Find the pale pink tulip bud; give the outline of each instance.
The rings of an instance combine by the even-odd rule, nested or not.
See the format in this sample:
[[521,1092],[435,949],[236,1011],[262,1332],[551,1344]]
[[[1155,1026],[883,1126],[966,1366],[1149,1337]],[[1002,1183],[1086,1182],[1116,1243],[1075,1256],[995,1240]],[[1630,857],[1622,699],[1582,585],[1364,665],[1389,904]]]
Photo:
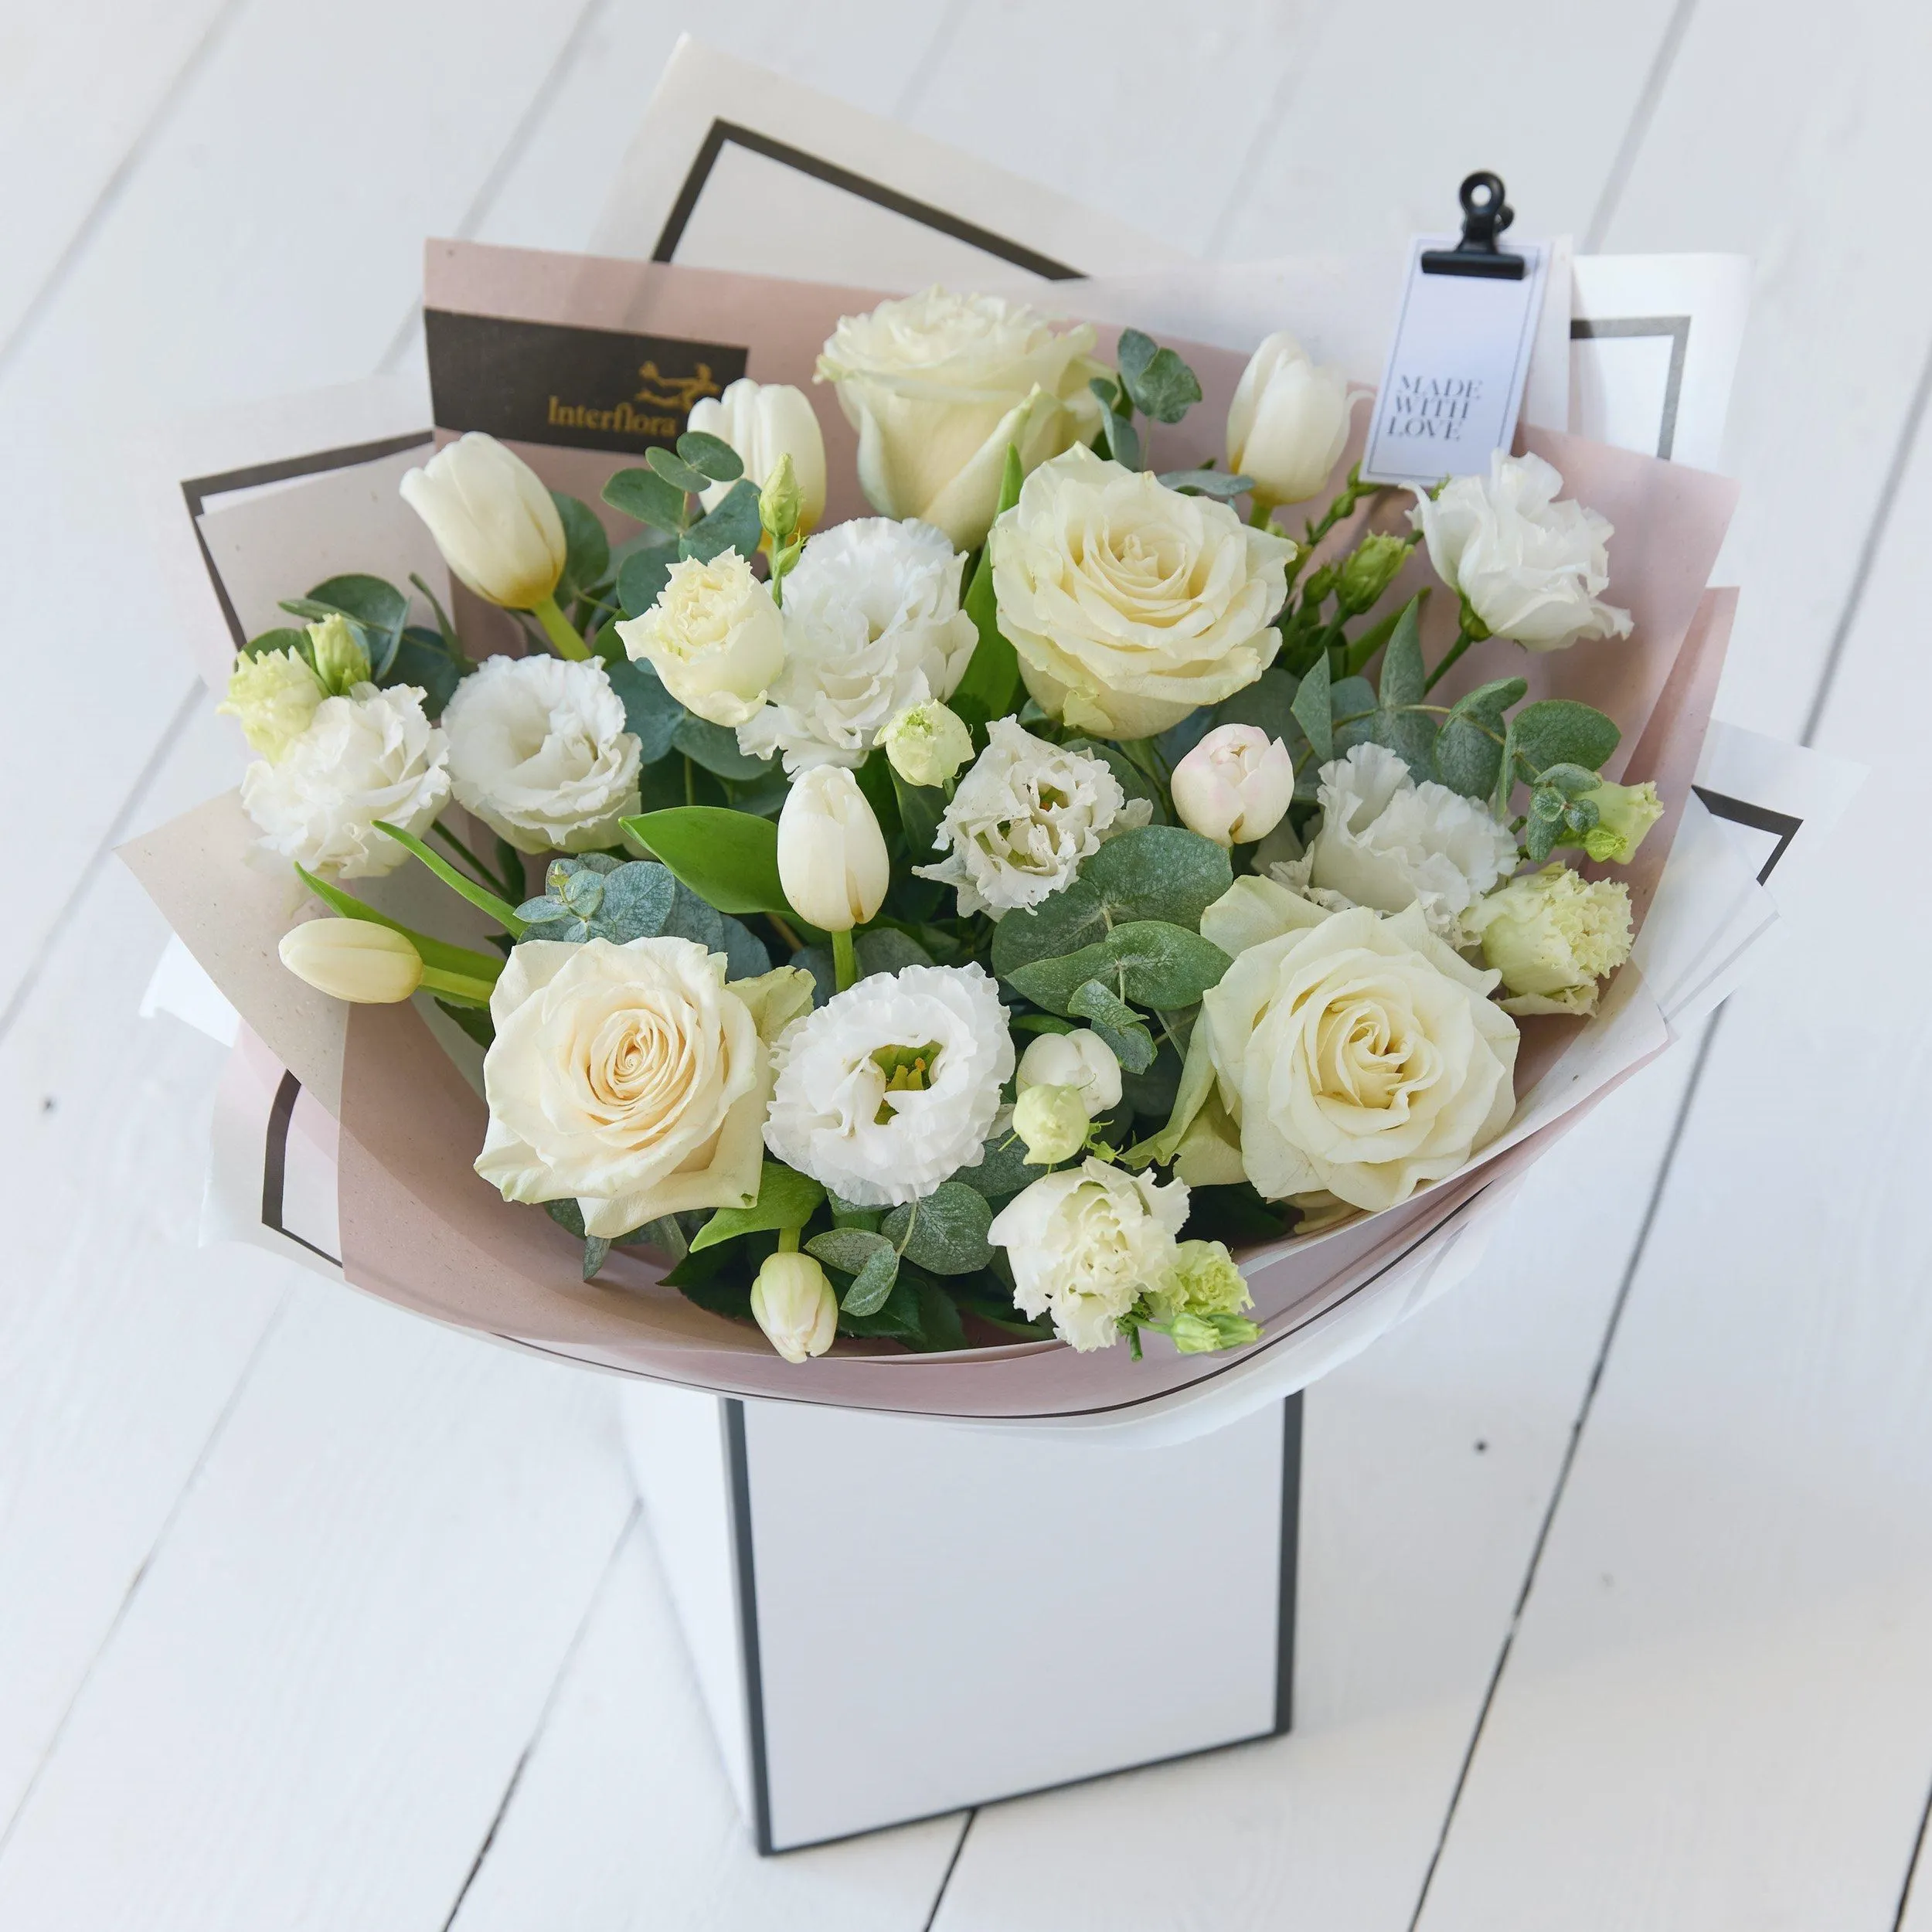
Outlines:
[[1258,841],[1274,828],[1287,812],[1293,796],[1295,777],[1292,760],[1284,744],[1254,725],[1230,724],[1209,732],[1181,761],[1173,772],[1171,789],[1175,809],[1187,828],[1225,846]]

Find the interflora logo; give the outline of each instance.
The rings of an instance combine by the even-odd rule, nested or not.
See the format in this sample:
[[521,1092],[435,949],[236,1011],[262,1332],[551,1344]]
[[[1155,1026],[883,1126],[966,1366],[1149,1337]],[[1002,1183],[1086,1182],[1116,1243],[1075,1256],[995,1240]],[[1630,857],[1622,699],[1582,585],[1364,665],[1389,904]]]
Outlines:
[[634,394],[611,406],[567,402],[554,392],[549,397],[547,421],[550,426],[656,438],[674,438],[684,430],[691,408],[699,400],[721,394],[723,388],[709,362],[700,361],[688,375],[666,374],[655,358],[645,360],[637,371],[639,386]]

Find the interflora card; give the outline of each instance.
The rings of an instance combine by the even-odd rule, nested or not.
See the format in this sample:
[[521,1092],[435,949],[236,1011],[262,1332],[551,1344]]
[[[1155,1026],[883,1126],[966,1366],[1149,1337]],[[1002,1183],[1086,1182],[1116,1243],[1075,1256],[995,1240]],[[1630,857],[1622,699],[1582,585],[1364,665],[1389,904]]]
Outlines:
[[1492,450],[1509,448],[1513,437],[1541,312],[1549,264],[1546,245],[1531,242],[1512,246],[1526,263],[1521,280],[1427,271],[1422,264],[1425,250],[1453,249],[1454,238],[1416,239],[1361,473],[1374,481],[1429,488],[1447,476],[1486,472]]

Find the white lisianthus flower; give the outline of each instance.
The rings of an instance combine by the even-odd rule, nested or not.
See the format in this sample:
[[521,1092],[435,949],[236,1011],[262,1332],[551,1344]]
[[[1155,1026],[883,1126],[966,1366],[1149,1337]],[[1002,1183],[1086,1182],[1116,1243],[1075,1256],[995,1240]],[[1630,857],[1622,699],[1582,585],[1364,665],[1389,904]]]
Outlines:
[[451,572],[471,590],[493,604],[515,610],[533,609],[553,597],[566,562],[567,546],[560,513],[546,487],[522,458],[487,434],[471,431],[447,445],[424,466],[408,471],[401,481],[400,495],[427,526]]
[[865,518],[838,525],[811,538],[784,582],[783,620],[786,661],[764,709],[737,728],[740,750],[761,758],[781,750],[789,774],[825,763],[859,766],[891,720],[910,706],[952,695],[978,642],[976,627],[960,607],[964,559],[941,532],[923,522]]
[[1514,870],[1519,861],[1515,841],[1482,805],[1430,780],[1417,784],[1400,755],[1384,746],[1364,743],[1321,768],[1320,777],[1321,825],[1304,859],[1275,869],[1275,876],[1291,887],[1331,896],[1326,903],[1368,906],[1389,913],[1419,902],[1434,932],[1450,937],[1464,910]]
[[1463,916],[1462,930],[1468,942],[1480,945],[1486,963],[1501,974],[1503,985],[1513,997],[1502,1002],[1508,1010],[1521,1014],[1557,1013],[1587,1016],[1596,1011],[1599,981],[1627,961],[1633,944],[1628,889],[1619,881],[1584,882],[1577,872],[1558,862],[1519,879],[1471,906]]
[[[733,381],[718,397],[704,397],[691,405],[687,430],[716,437],[731,447],[743,464],[743,474],[762,492],[770,485],[787,454],[792,459],[792,474],[799,498],[795,526],[801,534],[815,528],[825,512],[827,471],[822,434],[815,412],[805,393],[792,385],[760,383],[747,377]],[[733,485],[719,482],[701,494],[706,511],[721,502]]]
[[1104,738],[1135,739],[1156,734],[1253,682],[1270,662],[1281,641],[1270,624],[1287,598],[1286,567],[1296,548],[1287,538],[1246,525],[1226,504],[1169,489],[1156,478],[1076,448],[1043,464],[1026,479],[1016,505],[999,517],[988,539],[1002,630],[1014,645],[1029,692],[1047,713]]
[[241,802],[263,834],[260,854],[292,861],[333,880],[383,876],[408,861],[406,848],[373,828],[377,820],[420,837],[450,799],[447,737],[424,716],[421,689],[363,684],[348,695],[326,699],[317,707],[309,728],[289,745],[278,761],[251,764],[241,781]]
[[859,480],[869,503],[888,517],[917,517],[942,529],[960,549],[971,550],[982,543],[997,507],[1009,447],[1016,447],[1025,471],[1098,433],[1103,409],[1087,383],[1108,372],[1092,355],[1096,332],[1085,324],[1056,333],[1046,319],[1025,304],[988,295],[957,296],[936,286],[911,298],[883,302],[869,315],[842,318],[818,362],[818,378],[834,383],[844,414],[859,434]]
[[1086,753],[1069,750],[1033,736],[1010,717],[991,723],[988,745],[959,784],[939,824],[938,838],[948,855],[936,866],[913,868],[916,876],[955,886],[961,917],[984,911],[996,920],[1009,910],[1034,906],[1071,883],[1080,864],[1112,833],[1148,823],[1152,809],[1145,800],[1129,801],[1105,761]]
[[1005,1248],[1015,1276],[1015,1304],[1031,1319],[1050,1314],[1058,1336],[1081,1352],[1109,1346],[1120,1338],[1117,1323],[1143,1293],[1158,1294],[1167,1286],[1176,1259],[1176,1236],[1187,1216],[1189,1191],[1184,1182],[1158,1183],[1090,1157],[1077,1168],[1044,1176],[1011,1200],[990,1225],[988,1240]]
[[724,958],[688,940],[658,936],[626,943],[526,941],[514,947],[490,999],[496,1036],[483,1063],[490,1122],[475,1171],[515,1202],[577,1199],[587,1235],[614,1239],[665,1214],[700,1208],[749,1206],[757,1199],[762,1170],[761,1124],[770,1091],[770,1042],[811,1005],[811,977],[791,967],[726,985]]
[[1384,917],[1365,907],[1321,917],[1240,952],[1219,985],[1205,993],[1195,1036],[1210,1063],[1219,1097],[1238,1134],[1242,1165],[1253,1185],[1270,1200],[1325,1192],[1369,1212],[1396,1206],[1425,1184],[1445,1178],[1503,1131],[1512,1115],[1518,1034],[1515,1022],[1488,997],[1499,975],[1474,968],[1429,930],[1420,906]]
[[1345,376],[1339,368],[1316,366],[1291,334],[1279,331],[1261,342],[1243,371],[1229,412],[1226,433],[1229,470],[1253,479],[1255,500],[1265,505],[1301,502],[1320,492],[1342,457],[1349,435],[1351,403]]
[[753,575],[748,562],[730,548],[709,560],[686,559],[672,563],[664,589],[650,611],[616,625],[617,634],[631,661],[648,661],[671,695],[692,712],[713,723],[734,728],[755,717],[784,664],[784,625],[768,588]]
[[1458,594],[1492,634],[1507,637],[1536,652],[1556,651],[1585,638],[1629,635],[1631,614],[1599,600],[1608,583],[1607,541],[1614,531],[1607,519],[1573,501],[1556,501],[1563,479],[1555,468],[1533,454],[1516,457],[1493,451],[1488,476],[1462,476],[1447,482],[1433,500],[1421,492],[1410,513],[1413,526],[1423,532],[1433,566],[1444,582]]
[[1013,1049],[995,981],[976,964],[959,968],[909,966],[893,975],[872,975],[836,995],[785,1036],[776,1050],[777,1083],[764,1134],[772,1155],[848,1200],[866,1207],[904,1204],[930,1194],[963,1165],[977,1165],[1014,1064]]
[[1187,828],[1224,846],[1258,842],[1283,820],[1292,801],[1296,777],[1293,760],[1284,743],[1253,725],[1232,723],[1209,730],[1181,760],[1172,772],[1171,791],[1175,811]]
[[611,847],[619,842],[618,820],[639,811],[640,742],[625,729],[624,709],[597,661],[568,662],[545,655],[515,658],[498,655],[461,682],[442,716],[449,741],[448,770],[456,801],[522,852],[578,852]]
[[270,764],[277,760],[309,727],[327,694],[319,679],[301,653],[294,650],[237,654],[232,667],[226,696],[216,711],[236,718],[251,749]]
[[1021,1057],[1015,1075],[1015,1093],[1022,1094],[1034,1086],[1071,1087],[1079,1089],[1091,1114],[1104,1113],[1119,1104],[1124,1090],[1121,1065],[1113,1049],[1091,1029],[1080,1029],[1063,1033],[1042,1033],[1032,1042]]

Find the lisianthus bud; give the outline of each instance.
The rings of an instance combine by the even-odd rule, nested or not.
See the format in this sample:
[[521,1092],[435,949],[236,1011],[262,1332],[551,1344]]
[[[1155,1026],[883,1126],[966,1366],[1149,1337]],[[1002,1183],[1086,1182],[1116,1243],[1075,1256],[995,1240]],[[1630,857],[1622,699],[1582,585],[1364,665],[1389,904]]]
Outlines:
[[1087,1097],[1077,1086],[1034,1085],[1021,1090],[1012,1113],[1012,1128],[1027,1148],[1027,1160],[1036,1165],[1051,1165],[1071,1158],[1084,1148],[1090,1121]]
[[1079,1089],[1091,1114],[1103,1114],[1118,1104],[1123,1092],[1121,1069],[1117,1056],[1104,1039],[1090,1029],[1062,1033],[1046,1033],[1035,1038],[1020,1059],[1016,1072],[1016,1090],[1020,1094],[1036,1086],[1064,1086]]
[[881,730],[874,742],[885,749],[893,768],[908,785],[937,787],[947,783],[973,756],[971,735],[964,722],[942,702],[928,700],[903,710]]
[[325,620],[307,626],[318,677],[331,696],[346,695],[359,684],[371,681],[371,662],[359,631],[340,614],[332,614]]
[[823,1355],[830,1349],[836,1335],[839,1305],[827,1274],[815,1258],[801,1253],[780,1251],[767,1257],[755,1280],[749,1296],[753,1315],[776,1351],[788,1362],[801,1364],[808,1357]]
[[1256,726],[1230,723],[1209,732],[1183,757],[1172,774],[1171,791],[1175,810],[1187,828],[1223,845],[1254,842],[1273,830],[1285,815],[1294,795],[1295,777],[1293,760],[1284,744]]
[[1661,818],[1664,810],[1654,781],[1628,787],[1606,781],[1580,795],[1577,802],[1595,805],[1598,815],[1597,823],[1583,835],[1582,843],[1589,857],[1596,862],[1628,864],[1652,826]]
[[423,963],[408,937],[388,927],[364,920],[329,917],[298,924],[283,936],[278,949],[283,964],[303,981],[332,997],[357,1004],[391,1004],[408,999],[422,981]]
[[[690,431],[714,435],[730,445],[743,464],[744,474],[760,491],[760,519],[781,543],[814,529],[823,515],[826,492],[826,465],[821,430],[812,404],[802,389],[786,384],[764,384],[742,377],[728,385],[719,397],[702,399],[692,406],[687,423]],[[721,483],[702,493],[707,510],[722,501],[731,486]]]
[[1321,490],[1343,453],[1350,430],[1350,403],[1345,376],[1339,369],[1316,366],[1291,335],[1281,332],[1267,337],[1256,350],[1241,378],[1227,418],[1226,451],[1230,468],[1252,478],[1255,499],[1265,505],[1303,502]]
[[233,666],[225,699],[217,710],[237,718],[252,749],[271,764],[278,761],[291,744],[308,730],[326,693],[308,662],[295,650],[238,654]]
[[1411,546],[1399,536],[1375,533],[1365,539],[1344,560],[1338,583],[1339,600],[1344,614],[1355,614],[1370,610],[1403,567]]
[[548,490],[528,464],[494,437],[471,431],[447,446],[426,465],[406,473],[400,487],[404,501],[423,519],[451,572],[478,595],[505,608],[530,611],[553,597],[566,564],[566,544],[560,516]]
[[1462,914],[1462,930],[1471,942],[1479,943],[1487,964],[1502,974],[1504,986],[1514,997],[1504,1003],[1508,1010],[1520,1013],[1555,1012],[1586,1015],[1594,1012],[1600,979],[1628,960],[1632,942],[1628,889],[1619,881],[1584,882],[1578,873],[1560,863],[1551,863],[1478,901]]
[[841,766],[813,767],[795,778],[779,815],[777,858],[781,883],[788,903],[800,917],[826,932],[847,932],[876,914],[889,883],[889,860],[878,821],[850,770]]

